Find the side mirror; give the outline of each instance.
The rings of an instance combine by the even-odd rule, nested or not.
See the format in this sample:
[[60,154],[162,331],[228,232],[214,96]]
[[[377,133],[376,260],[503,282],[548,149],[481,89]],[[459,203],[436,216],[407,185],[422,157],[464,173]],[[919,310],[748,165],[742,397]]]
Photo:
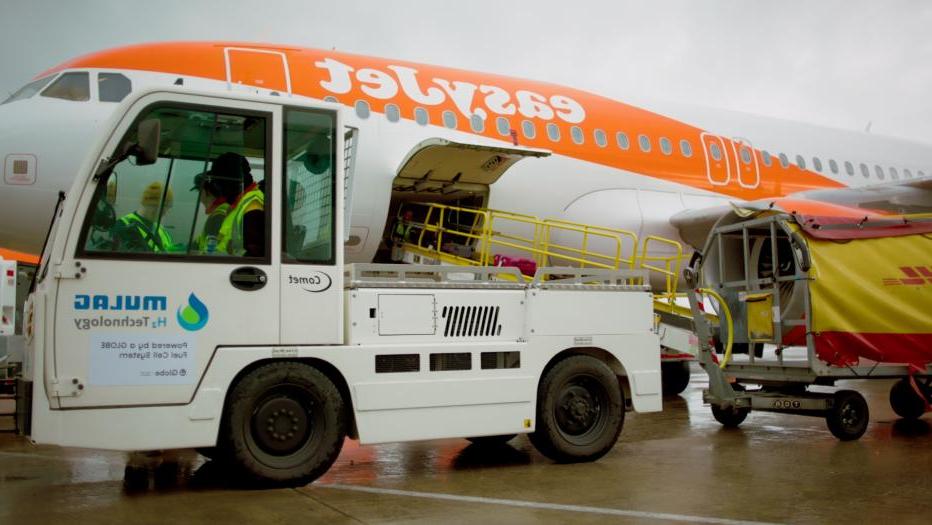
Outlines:
[[150,165],[155,163],[158,157],[160,138],[160,120],[156,119],[148,119],[140,122],[137,129],[137,136],[138,142],[133,150],[136,160],[137,165]]

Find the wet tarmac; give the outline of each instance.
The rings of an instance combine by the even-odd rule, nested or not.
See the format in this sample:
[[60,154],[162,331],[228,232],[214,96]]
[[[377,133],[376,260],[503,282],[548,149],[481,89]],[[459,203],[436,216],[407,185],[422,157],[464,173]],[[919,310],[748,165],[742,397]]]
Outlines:
[[[148,488],[129,490],[124,485],[125,456],[119,453],[35,446],[7,432],[0,432],[0,523],[97,523],[256,523],[731,523],[752,521],[774,523],[929,523],[932,517],[932,413],[915,423],[897,419],[887,403],[889,381],[850,381],[838,386],[859,390],[870,402],[871,424],[862,440],[840,443],[828,432],[823,419],[755,412],[737,429],[722,429],[700,400],[705,375],[697,371],[685,393],[665,400],[663,413],[628,415],[619,443],[605,458],[590,464],[558,465],[537,454],[523,435],[502,447],[484,448],[459,440],[364,446],[348,440],[331,472],[313,484],[299,489],[257,489],[243,486],[219,466],[190,451],[151,470]],[[10,420],[0,417],[0,429],[9,428]]]

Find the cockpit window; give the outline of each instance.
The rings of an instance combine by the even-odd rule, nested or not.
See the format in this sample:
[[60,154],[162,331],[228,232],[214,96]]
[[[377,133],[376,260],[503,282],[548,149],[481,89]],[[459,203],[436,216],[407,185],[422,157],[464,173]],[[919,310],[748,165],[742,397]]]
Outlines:
[[56,75],[50,75],[40,79],[30,82],[18,90],[1,103],[4,104],[16,101],[30,98],[36,93],[43,89]]
[[41,96],[74,101],[86,101],[90,99],[89,75],[87,72],[70,72],[62,75],[53,83],[42,92]]
[[98,86],[99,100],[102,102],[120,102],[130,93],[132,88],[130,80],[122,74],[116,73],[100,73],[98,76]]

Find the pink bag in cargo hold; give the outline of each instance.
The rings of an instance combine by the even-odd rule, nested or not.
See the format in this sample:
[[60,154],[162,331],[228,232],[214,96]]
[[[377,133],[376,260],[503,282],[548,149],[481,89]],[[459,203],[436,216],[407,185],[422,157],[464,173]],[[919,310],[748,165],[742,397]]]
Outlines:
[[532,276],[536,273],[537,266],[535,261],[524,258],[514,258],[497,254],[494,255],[493,264],[499,267],[516,267],[523,275]]

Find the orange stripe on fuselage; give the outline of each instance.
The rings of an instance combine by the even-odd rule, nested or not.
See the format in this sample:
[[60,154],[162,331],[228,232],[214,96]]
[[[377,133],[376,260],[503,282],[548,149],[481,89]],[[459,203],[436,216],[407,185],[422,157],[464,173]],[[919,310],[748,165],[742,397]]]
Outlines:
[[[572,123],[555,114],[553,118],[527,117],[519,113],[504,116],[518,133],[521,145],[549,149],[558,154],[746,200],[779,196],[810,189],[844,187],[840,183],[817,173],[793,166],[782,168],[776,158],[771,159],[771,167],[764,166],[761,150],[752,150],[758,165],[760,183],[754,188],[742,187],[735,168],[748,169],[734,154],[739,145],[726,138],[721,139],[732,171],[730,183],[717,186],[711,183],[700,137],[704,130],[652,112],[590,93],[552,84],[454,69],[327,51],[237,43],[166,43],[133,46],[104,51],[77,58],[45,73],[71,68],[112,68],[152,71],[227,81],[224,47],[250,48],[281,52],[287,57],[293,93],[319,99],[330,96],[349,106],[364,99],[374,112],[384,113],[387,103],[398,105],[402,118],[413,120],[415,107],[427,109],[432,124],[440,125],[444,111],[452,111],[457,117],[457,130],[500,140],[510,140],[497,133],[492,98],[504,91],[510,98],[496,107],[517,106],[517,92],[533,92],[551,110],[543,113],[571,113],[558,109],[552,99],[576,101],[585,110],[585,119],[578,123],[584,134],[584,144],[576,145],[571,138]],[[273,55],[242,60],[231,68],[236,81],[272,89],[278,88],[282,81],[281,60]],[[422,94],[433,88],[443,94],[443,101],[434,105],[418,103],[404,91],[398,69],[416,69],[416,86]],[[480,107],[488,113],[483,133],[472,132],[467,114],[459,108],[449,90],[465,86],[459,106],[472,111]],[[322,65],[327,58],[351,69],[347,91],[338,94],[324,88],[325,84],[334,84],[335,77],[345,77]],[[397,92],[390,96],[373,96],[374,86],[384,88],[386,76],[396,85]],[[521,131],[522,120],[531,120],[537,129],[535,139],[526,139]],[[561,137],[559,143],[549,140],[545,127],[550,121],[558,125]],[[627,150],[620,149],[614,141],[618,130],[626,133],[631,144]],[[637,143],[640,133],[651,138],[651,153],[641,153]],[[679,153],[679,143],[683,138],[690,142],[694,154],[688,159]],[[673,155],[662,154],[659,142],[660,137],[667,137],[673,145]],[[593,133],[597,128],[606,132],[607,147],[596,145]],[[745,183],[757,180],[746,171]],[[476,89],[470,100],[467,95],[471,85]],[[437,80],[446,81],[446,90]]]

